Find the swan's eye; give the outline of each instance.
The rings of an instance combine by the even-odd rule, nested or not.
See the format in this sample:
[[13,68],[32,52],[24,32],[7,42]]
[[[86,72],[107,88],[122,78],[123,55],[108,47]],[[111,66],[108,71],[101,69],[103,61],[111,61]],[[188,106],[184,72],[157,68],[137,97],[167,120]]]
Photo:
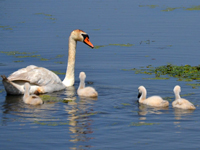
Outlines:
[[82,35],[84,39],[88,38],[89,40],[89,36],[86,34],[82,34]]

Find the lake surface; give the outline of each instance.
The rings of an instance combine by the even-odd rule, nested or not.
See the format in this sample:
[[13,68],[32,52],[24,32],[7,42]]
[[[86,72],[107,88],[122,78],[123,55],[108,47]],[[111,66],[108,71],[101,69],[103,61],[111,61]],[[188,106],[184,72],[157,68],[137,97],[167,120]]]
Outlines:
[[[151,1],[145,0],[110,1],[90,0],[83,1],[79,0],[69,1],[59,0],[55,1],[51,0],[28,0],[20,0],[16,1],[0,0],[0,74],[7,76],[13,72],[28,65],[35,65],[45,67],[53,71],[59,72],[58,76],[63,80],[66,69],[68,50],[68,38],[71,31],[75,29],[81,29],[88,33],[95,49],[90,48],[84,44],[79,42],[77,48],[75,75],[75,86],[62,91],[41,95],[45,98],[43,106],[32,106],[24,104],[21,96],[7,96],[2,83],[0,83],[0,149],[44,149],[52,150],[56,149],[83,150],[148,149],[200,149],[200,120],[199,116],[200,112],[200,89],[191,87],[184,81],[178,81],[174,77],[167,80],[148,80],[155,75],[137,74],[133,71],[124,71],[134,68],[141,68],[150,65],[154,67],[171,63],[175,65],[199,65],[200,49],[200,3],[196,0],[185,1],[177,0],[161,1],[155,0]],[[138,105],[137,100],[138,88],[141,84],[147,88],[148,96],[159,95],[164,98],[172,97],[169,108],[165,109],[150,108]],[[181,111],[172,108],[171,103],[174,98],[173,89],[178,83],[182,88],[182,94],[194,104],[197,109],[193,111]],[[80,98],[76,92],[79,82],[78,74],[82,71],[86,72],[86,81],[98,91],[99,95],[97,99]],[[196,80],[191,83],[198,83]]]

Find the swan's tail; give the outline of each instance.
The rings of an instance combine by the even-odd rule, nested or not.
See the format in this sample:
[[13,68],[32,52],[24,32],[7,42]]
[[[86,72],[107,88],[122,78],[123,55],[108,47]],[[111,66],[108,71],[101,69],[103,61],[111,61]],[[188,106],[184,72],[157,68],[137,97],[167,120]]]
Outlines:
[[6,76],[5,75],[1,75],[2,79],[2,81],[8,80]]
[[15,84],[8,80],[8,79],[5,75],[1,75],[3,84],[5,89],[7,93],[7,94],[18,95],[23,94],[22,91],[21,91],[14,85]]

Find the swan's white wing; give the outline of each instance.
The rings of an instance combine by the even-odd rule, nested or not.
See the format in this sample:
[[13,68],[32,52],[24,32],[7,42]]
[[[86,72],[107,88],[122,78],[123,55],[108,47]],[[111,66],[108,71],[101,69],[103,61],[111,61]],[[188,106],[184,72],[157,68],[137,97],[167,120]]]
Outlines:
[[40,86],[44,86],[49,84],[53,84],[60,83],[62,82],[58,76],[56,74],[49,70],[45,68],[39,67],[32,65],[31,66],[27,66],[26,68],[19,69],[19,70],[11,74],[8,78],[9,81],[27,81],[33,84]]

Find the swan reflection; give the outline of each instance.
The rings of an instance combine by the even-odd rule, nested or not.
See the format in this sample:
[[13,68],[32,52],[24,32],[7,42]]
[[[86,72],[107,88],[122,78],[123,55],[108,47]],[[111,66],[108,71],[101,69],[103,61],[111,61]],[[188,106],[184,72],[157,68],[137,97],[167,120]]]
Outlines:
[[[98,98],[92,98],[80,97],[80,99],[75,100],[77,101],[71,101],[67,103],[69,104],[65,106],[65,109],[68,114],[69,126],[70,124],[69,130],[71,133],[70,138],[71,136],[70,142],[76,143],[80,141],[83,142],[89,141],[90,140],[94,138],[91,134],[93,133],[93,131],[91,125],[93,122],[93,120],[89,117],[92,115],[94,115],[98,113],[94,111],[93,106],[93,105],[97,99]],[[69,149],[77,149],[77,147],[72,147]],[[88,146],[80,146],[83,147],[90,147],[90,145],[86,145]]]
[[187,115],[191,115],[194,111],[195,110],[187,110],[178,108],[174,108],[174,113],[176,121],[177,120],[181,120],[182,118],[183,117]]
[[139,109],[138,114],[140,115],[155,114],[163,114],[162,110],[167,110],[170,108],[166,107],[154,107],[143,104],[139,104]]

